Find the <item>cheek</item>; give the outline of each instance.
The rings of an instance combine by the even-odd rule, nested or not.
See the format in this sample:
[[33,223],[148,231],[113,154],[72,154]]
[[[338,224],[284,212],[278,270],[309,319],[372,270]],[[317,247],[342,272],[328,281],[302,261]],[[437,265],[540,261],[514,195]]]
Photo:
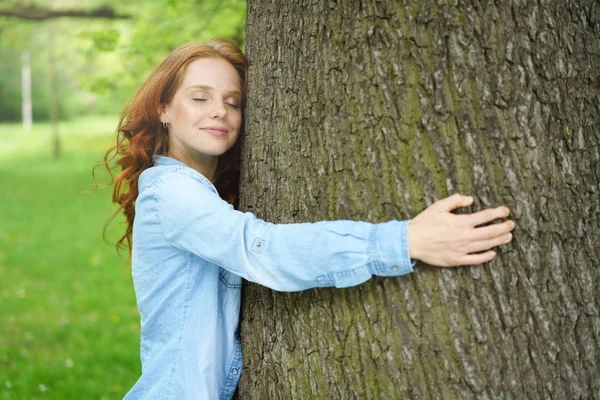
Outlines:
[[238,114],[232,116],[231,123],[232,128],[233,128],[239,133],[240,128],[241,130],[242,117],[241,112],[236,113]]
[[192,119],[195,113],[193,108],[186,104],[178,104],[171,109],[170,114],[175,121],[180,122],[184,122]]

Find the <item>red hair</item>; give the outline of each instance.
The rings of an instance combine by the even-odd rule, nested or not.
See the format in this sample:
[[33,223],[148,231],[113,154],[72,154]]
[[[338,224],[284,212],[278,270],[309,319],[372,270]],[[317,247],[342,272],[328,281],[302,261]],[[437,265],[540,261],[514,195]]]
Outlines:
[[[238,72],[241,80],[242,96],[242,116],[246,98],[248,70],[246,59],[239,47],[225,39],[213,39],[207,42],[185,45],[174,50],[161,62],[141,86],[122,112],[117,129],[116,144],[107,151],[102,162],[94,167],[105,166],[114,184],[112,201],[120,206],[104,225],[104,235],[110,223],[122,210],[126,219],[127,229],[116,245],[117,249],[126,247],[131,254],[133,224],[135,213],[135,204],[138,194],[138,179],[143,170],[153,166],[153,155],[167,155],[169,150],[168,131],[163,128],[159,118],[159,105],[170,103],[182,80],[187,67],[192,61],[202,58],[221,58],[232,64]],[[239,167],[240,139],[230,149],[219,157],[215,185],[221,197],[236,207],[239,193]],[[115,179],[112,173],[111,168],[120,167],[120,171]],[[114,167],[110,165],[117,158]]]

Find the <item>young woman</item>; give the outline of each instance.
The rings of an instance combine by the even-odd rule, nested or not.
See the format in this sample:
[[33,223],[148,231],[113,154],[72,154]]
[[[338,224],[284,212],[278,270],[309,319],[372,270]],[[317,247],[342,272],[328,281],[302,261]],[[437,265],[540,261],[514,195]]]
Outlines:
[[247,63],[239,48],[226,40],[212,40],[206,43],[186,45],[175,50],[157,67],[124,110],[118,129],[117,145],[106,154],[104,166],[108,166],[116,158],[121,170],[115,181],[113,199],[124,212],[128,226],[119,244],[127,242],[132,258],[132,273],[141,319],[141,351],[142,375],[125,399],[230,399],[234,394],[242,369],[241,348],[238,330],[241,278],[281,291],[296,291],[317,287],[346,287],[360,284],[373,276],[398,276],[412,272],[416,260],[439,266],[473,265],[487,262],[496,256],[492,248],[511,241],[512,221],[479,227],[496,219],[506,218],[510,212],[505,206],[469,214],[452,214],[453,209],[471,205],[472,197],[454,195],[435,203],[410,221],[391,221],[375,224],[366,222],[340,221],[294,224],[272,224],[235,209],[238,178],[238,137],[243,130],[243,113],[247,82]]

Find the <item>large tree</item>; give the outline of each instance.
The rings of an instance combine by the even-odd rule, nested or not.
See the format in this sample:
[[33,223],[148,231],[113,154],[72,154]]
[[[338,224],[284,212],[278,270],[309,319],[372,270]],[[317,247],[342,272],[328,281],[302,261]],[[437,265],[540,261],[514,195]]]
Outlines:
[[241,399],[362,398],[366,399],[489,398],[600,398],[599,248],[600,238],[600,7],[597,0],[565,1],[529,0],[504,1],[317,1],[249,0],[247,22],[247,53],[250,64],[250,85],[243,153],[241,207],[269,221],[282,223],[331,219],[378,221],[411,218],[435,200],[457,192],[474,195],[477,201],[469,211],[506,204],[517,223],[513,243],[502,248],[495,260],[483,266],[443,270],[418,263],[413,275],[397,278],[374,278],[359,287],[281,293],[253,284],[245,284],[241,330],[245,364],[239,391]]

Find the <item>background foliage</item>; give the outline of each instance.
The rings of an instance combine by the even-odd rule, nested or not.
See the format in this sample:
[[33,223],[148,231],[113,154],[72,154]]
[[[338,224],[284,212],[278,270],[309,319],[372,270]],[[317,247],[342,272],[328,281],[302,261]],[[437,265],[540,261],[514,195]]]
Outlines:
[[21,117],[21,53],[28,49],[31,54],[34,120],[48,120],[48,56],[49,39],[54,38],[54,47],[59,67],[57,72],[58,90],[61,117],[65,118],[85,114],[114,114],[119,112],[126,101],[149,73],[171,50],[186,43],[206,40],[216,36],[228,38],[243,47],[245,26],[245,0],[145,0],[133,2],[123,2],[114,0],[12,1],[0,0],[0,8],[9,8],[29,4],[56,9],[92,9],[102,6],[113,7],[118,13],[132,17],[123,20],[64,18],[35,22],[9,17],[0,17],[0,121],[18,121]]
[[[92,169],[112,143],[119,111],[156,64],[171,50],[180,45],[217,36],[232,39],[243,47],[245,24],[245,2],[236,0],[147,0],[132,2],[86,0],[45,2],[0,1],[0,9],[31,3],[46,7],[91,9],[102,4],[114,7],[119,13],[132,15],[128,20],[56,19],[38,22],[0,16],[0,204],[0,399],[114,399],[123,397],[140,375],[139,348],[139,320],[127,257],[119,257],[113,246],[106,245],[102,239],[102,227],[113,210],[110,205],[110,188],[88,193],[93,187]],[[49,100],[48,47],[52,37],[56,54],[62,152],[58,160],[52,156],[53,133],[48,118]],[[21,125],[21,54],[27,48],[31,53],[34,121],[32,132],[25,132]],[[123,227],[117,220],[109,229],[108,238],[114,242],[122,233]],[[106,182],[109,177],[101,174],[98,181]]]

